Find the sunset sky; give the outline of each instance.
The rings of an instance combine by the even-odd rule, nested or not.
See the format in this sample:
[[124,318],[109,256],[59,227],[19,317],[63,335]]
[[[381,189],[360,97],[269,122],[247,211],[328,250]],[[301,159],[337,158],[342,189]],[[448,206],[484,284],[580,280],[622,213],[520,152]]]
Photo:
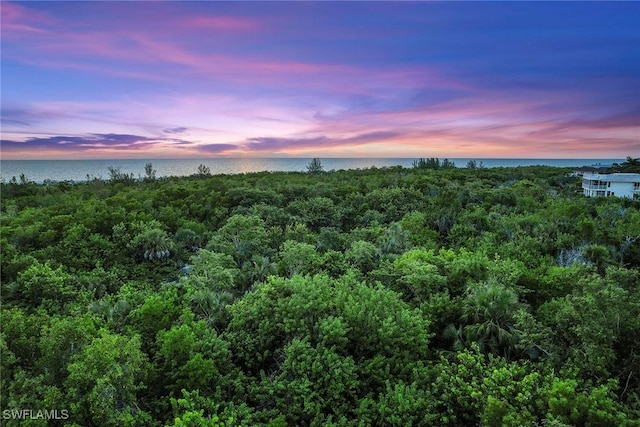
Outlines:
[[640,2],[233,2],[1,2],[2,69],[1,77],[2,159],[277,157],[619,158],[640,155]]

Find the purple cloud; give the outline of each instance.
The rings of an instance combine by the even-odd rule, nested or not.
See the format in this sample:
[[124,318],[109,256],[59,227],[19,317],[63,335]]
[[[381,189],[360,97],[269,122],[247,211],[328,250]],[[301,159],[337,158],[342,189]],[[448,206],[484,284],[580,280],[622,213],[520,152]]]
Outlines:
[[178,134],[186,132],[188,129],[185,127],[176,127],[174,128],[164,129],[164,131],[162,132],[169,134]]
[[201,144],[196,147],[197,150],[205,153],[214,154],[223,154],[238,149],[237,145],[233,144],[220,143],[218,144]]
[[191,145],[191,141],[186,141],[170,138],[152,138],[138,135],[109,133],[107,134],[95,133],[93,134],[78,136],[68,136],[62,135],[46,137],[32,137],[22,141],[4,139],[0,141],[2,145],[2,150],[8,152],[30,150],[79,151],[85,151],[111,149],[135,151],[133,150],[147,149],[166,144],[172,144]]
[[376,132],[365,133],[350,137],[328,137],[324,135],[313,137],[290,138],[284,137],[260,137],[250,139],[243,145],[251,151],[277,151],[292,148],[305,149],[317,147],[345,147],[354,146],[371,143],[376,143],[388,141],[401,136],[401,133],[393,131],[380,131]]

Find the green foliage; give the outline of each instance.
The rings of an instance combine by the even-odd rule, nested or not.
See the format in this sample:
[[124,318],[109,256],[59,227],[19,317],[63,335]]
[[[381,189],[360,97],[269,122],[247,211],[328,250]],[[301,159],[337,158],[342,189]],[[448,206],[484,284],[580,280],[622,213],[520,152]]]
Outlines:
[[307,342],[294,339],[283,350],[284,360],[276,377],[269,380],[267,386],[273,389],[276,408],[287,417],[287,421],[292,425],[309,424],[316,425],[323,424],[330,416],[337,417],[350,413],[356,400],[357,388],[359,384],[356,365],[352,357],[345,357],[339,354],[334,350],[321,345],[313,347]]
[[191,266],[188,276],[182,281],[190,288],[199,290],[232,291],[235,289],[240,277],[240,271],[237,267],[233,258],[229,255],[222,253],[213,252],[205,249],[200,249],[197,254],[191,257]]
[[29,307],[35,308],[42,304],[51,310],[57,311],[61,310],[65,303],[69,302],[73,298],[75,289],[72,276],[65,272],[61,266],[55,269],[48,264],[33,264],[24,271],[20,273],[17,280],[11,289],[11,293],[10,297],[16,300],[21,301]]
[[280,251],[280,270],[288,277],[298,274],[313,274],[318,268],[321,262],[321,259],[314,246],[306,243],[300,243],[289,240],[284,242]]
[[360,425],[423,426],[430,426],[438,423],[438,416],[435,409],[435,398],[430,395],[429,391],[422,388],[415,382],[408,385],[401,381],[394,384],[387,382],[385,390],[380,393],[377,398],[368,397],[362,400],[357,411]]
[[171,405],[174,416],[172,424],[167,424],[167,426],[180,427],[228,427],[241,425],[244,426],[251,425],[246,422],[251,418],[245,404],[238,407],[232,404],[227,407],[223,407],[219,404],[204,396],[201,396],[199,391],[190,391],[182,390],[182,398],[171,398]]
[[52,318],[50,324],[43,326],[40,337],[39,348],[41,356],[38,364],[42,366],[47,366],[48,368],[46,375],[50,384],[62,384],[68,375],[67,366],[74,358],[78,354],[97,336],[97,331],[93,319],[87,315],[79,317]]
[[[640,345],[636,337],[640,326],[640,213],[634,200],[582,197],[570,169],[544,167],[484,168],[474,162],[459,170],[449,161],[422,159],[412,168],[376,168],[315,174],[295,172],[212,176],[204,165],[194,176],[157,178],[150,164],[141,180],[112,168],[110,182],[88,178],[86,182],[36,184],[25,178],[0,184],[2,193],[1,224],[0,397],[3,409],[69,409],[68,425],[212,426],[361,425],[479,425],[494,426],[637,425],[640,418]],[[45,420],[28,420],[23,425],[45,425]]]
[[558,361],[578,369],[585,378],[595,378],[608,377],[614,368],[616,357],[616,341],[628,333],[622,318],[632,319],[637,316],[638,310],[635,299],[623,288],[594,274],[578,279],[573,291],[565,296],[552,299],[540,307],[538,318],[555,331],[554,338],[558,349],[554,355]]
[[577,381],[572,379],[564,380],[555,377],[546,397],[548,406],[547,419],[573,425],[632,425],[626,415],[619,410],[619,406],[615,401],[616,397],[612,390],[615,386],[615,382],[585,390],[581,390]]
[[633,158],[630,156],[628,156],[625,161],[620,164],[614,163],[611,169],[612,172],[621,173],[640,173],[640,158]]
[[183,389],[197,389],[212,396],[220,397],[224,386],[225,377],[231,369],[230,353],[227,342],[218,338],[217,333],[202,321],[195,322],[191,321],[164,331],[160,331],[157,336],[159,361],[163,374],[164,388],[172,395],[176,395]]
[[148,415],[139,409],[137,394],[144,387],[143,383],[148,361],[140,348],[140,339],[136,336],[129,338],[112,334],[103,330],[98,337],[85,347],[68,366],[69,374],[65,383],[69,401],[69,407],[73,420],[82,424],[95,424],[109,426],[138,423],[148,419]]
[[325,197],[315,197],[301,201],[295,201],[290,204],[289,208],[293,214],[297,217],[312,230],[317,231],[324,227],[334,227],[338,225],[338,220],[340,216],[340,211],[335,205],[332,199]]
[[225,223],[212,237],[206,249],[227,254],[233,257],[239,267],[246,261],[250,260],[254,255],[269,256],[274,252],[269,247],[271,238],[263,220],[256,216],[248,216],[237,214],[230,217]]
[[313,174],[318,174],[322,172],[323,172],[323,167],[319,158],[314,158],[307,164],[306,168],[308,173]]
[[508,360],[511,356],[512,348],[517,338],[517,332],[513,326],[513,317],[519,306],[516,292],[494,282],[488,282],[470,287],[463,303],[463,321],[467,324],[464,328],[466,339],[479,345],[480,349],[503,356]]
[[366,273],[374,269],[378,264],[380,256],[380,250],[373,244],[362,240],[354,242],[351,246],[350,249],[346,251],[345,256],[350,265],[355,268],[364,273]]
[[444,289],[447,279],[444,274],[442,265],[436,258],[433,251],[426,251],[417,249],[406,252],[394,261],[394,267],[400,275],[398,283],[402,285],[403,291],[410,297],[414,297],[419,300],[423,301],[431,295]]
[[445,158],[441,163],[440,159],[431,157],[427,159],[423,158],[418,159],[413,162],[413,168],[420,169],[430,169],[434,170],[445,169],[450,169],[455,168],[455,164],[449,160]]
[[475,160],[469,160],[466,165],[466,168],[472,170],[481,169],[485,168],[484,163],[481,161],[479,162]]
[[165,231],[157,228],[153,228],[149,229],[146,229],[135,236],[132,242],[132,246],[137,249],[144,259],[151,261],[156,260],[163,261],[167,259],[171,254],[174,244],[172,240]]
[[120,182],[123,183],[128,184],[132,183],[135,179],[134,173],[128,174],[120,170],[122,168],[109,166],[108,169],[110,180],[114,183]]
[[181,228],[177,230],[174,236],[174,240],[182,247],[187,250],[192,251],[196,251],[202,247],[203,241],[203,237],[195,231],[191,229],[187,228]]
[[153,348],[153,343],[155,343],[156,334],[160,331],[169,329],[179,317],[182,312],[180,303],[180,299],[175,288],[169,288],[160,293],[155,293],[150,295],[145,298],[143,304],[131,311],[129,318],[129,323],[135,331],[141,335],[143,344],[147,348]]
[[144,179],[150,181],[152,181],[156,179],[156,171],[157,170],[153,169],[153,166],[150,162],[145,164],[145,175]]
[[[337,281],[322,275],[307,278],[295,276],[290,279],[273,278],[267,283],[258,285],[253,293],[248,294],[229,308],[232,318],[227,330],[227,338],[234,347],[242,364],[255,371],[274,369],[273,358],[295,336],[309,336],[311,346],[321,342],[328,347],[332,346],[359,361],[379,355],[385,357],[393,369],[402,370],[406,368],[402,363],[428,353],[428,321],[401,301],[396,294],[381,287],[372,288],[347,277]],[[329,320],[334,327],[327,329]],[[339,328],[327,335],[335,327]]]

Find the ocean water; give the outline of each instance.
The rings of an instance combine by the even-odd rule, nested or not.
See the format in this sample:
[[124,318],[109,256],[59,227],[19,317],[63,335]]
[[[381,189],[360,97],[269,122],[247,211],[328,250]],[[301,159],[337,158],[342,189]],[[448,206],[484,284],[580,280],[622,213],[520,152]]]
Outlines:
[[[186,176],[196,174],[199,165],[202,164],[210,168],[212,174],[234,174],[267,171],[304,171],[311,158],[217,158],[215,159],[123,159],[81,160],[0,160],[0,179],[7,183],[12,177],[19,178],[22,173],[30,181],[41,183],[46,180],[57,181],[84,181],[90,178],[109,179],[109,167],[120,168],[121,172],[143,177],[145,164],[150,162],[156,170],[156,177],[175,176]],[[574,167],[598,164],[609,165],[615,162],[622,162],[624,159],[472,159],[483,163],[485,167],[507,167],[541,165],[561,167]],[[379,168],[393,166],[411,167],[415,158],[320,158],[325,171],[345,169],[362,169],[374,166]],[[464,167],[470,159],[451,159],[459,167]]]

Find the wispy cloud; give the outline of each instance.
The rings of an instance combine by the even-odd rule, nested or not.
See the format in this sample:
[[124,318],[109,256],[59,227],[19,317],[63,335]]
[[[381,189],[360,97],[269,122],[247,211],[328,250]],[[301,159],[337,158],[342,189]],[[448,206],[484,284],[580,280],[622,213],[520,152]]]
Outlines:
[[24,141],[4,139],[0,141],[3,153],[11,155],[17,153],[24,153],[28,152],[35,153],[41,152],[56,153],[84,153],[90,155],[95,152],[128,152],[147,151],[179,145],[193,145],[188,141],[171,138],[160,139],[128,134],[90,134],[77,136],[60,135],[45,137],[36,137],[28,138]]
[[262,152],[285,151],[292,148],[299,149],[316,149],[319,147],[351,147],[371,143],[380,143],[394,140],[401,135],[399,132],[386,131],[384,132],[375,132],[367,133],[346,137],[328,137],[324,135],[309,138],[263,137],[251,138],[242,146],[250,151]]
[[164,133],[171,134],[180,134],[186,132],[188,129],[185,127],[176,127],[174,128],[166,129],[165,128]]
[[196,151],[209,154],[227,154],[233,152],[238,152],[238,145],[232,144],[220,143],[222,144],[201,144],[196,147]]
[[46,32],[43,27],[53,23],[53,19],[45,14],[12,2],[3,1],[0,10],[0,20],[2,24],[2,31],[3,37],[21,36],[24,37],[30,34],[41,34]]

